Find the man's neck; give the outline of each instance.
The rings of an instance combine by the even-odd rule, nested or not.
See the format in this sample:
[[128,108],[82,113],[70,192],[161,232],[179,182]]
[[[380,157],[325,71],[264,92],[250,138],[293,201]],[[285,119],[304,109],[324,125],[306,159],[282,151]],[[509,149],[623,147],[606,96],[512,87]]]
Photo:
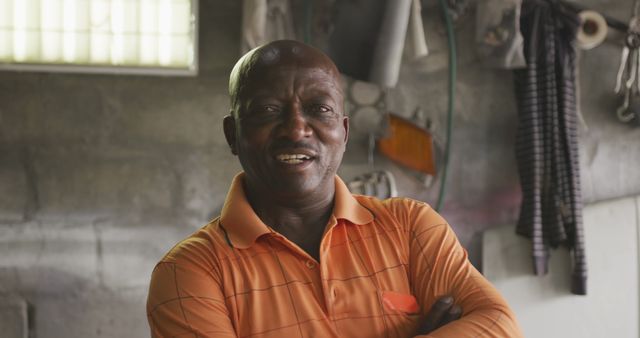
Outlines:
[[317,260],[319,255],[319,248],[323,233],[333,211],[335,195],[335,186],[327,187],[330,193],[325,192],[292,198],[281,199],[258,190],[245,184],[245,191],[249,202],[260,219],[267,225],[271,227],[296,244]]

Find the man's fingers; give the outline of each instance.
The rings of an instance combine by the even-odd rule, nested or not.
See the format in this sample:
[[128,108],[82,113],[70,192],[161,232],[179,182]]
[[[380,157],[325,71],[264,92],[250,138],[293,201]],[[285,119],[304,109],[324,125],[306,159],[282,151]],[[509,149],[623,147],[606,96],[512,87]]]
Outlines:
[[444,296],[436,300],[430,311],[427,315],[421,328],[421,333],[428,333],[436,329],[442,325],[441,322],[450,309],[453,305],[453,298],[450,296]]
[[461,318],[462,314],[462,308],[458,305],[457,304],[450,307],[450,308],[445,314],[442,318],[440,324],[439,322],[439,326],[443,326],[453,321]]

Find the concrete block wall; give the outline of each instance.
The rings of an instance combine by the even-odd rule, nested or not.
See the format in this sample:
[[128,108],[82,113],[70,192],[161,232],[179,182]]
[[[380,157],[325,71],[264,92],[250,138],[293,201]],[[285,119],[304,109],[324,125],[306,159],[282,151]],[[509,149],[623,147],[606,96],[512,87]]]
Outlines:
[[[220,122],[230,109],[226,92],[228,73],[238,56],[240,3],[233,1],[201,1],[200,72],[197,77],[174,78],[168,77],[15,72],[0,72],[0,297],[3,316],[0,320],[0,337],[11,332],[5,324],[18,325],[30,322],[30,334],[36,337],[149,337],[145,306],[150,273],[158,259],[179,240],[184,238],[219,212],[231,179],[241,168],[226,146]],[[3,295],[19,299],[32,310],[13,320],[3,310],[11,304]]]
[[27,338],[29,331],[28,313],[27,304],[24,300],[14,296],[4,296],[0,298],[0,331],[3,335],[3,337],[10,338]]
[[[0,294],[17,296],[29,305],[32,332],[39,338],[76,337],[148,337],[144,305],[150,271],[165,251],[218,213],[231,179],[241,168],[230,153],[222,134],[221,119],[230,110],[226,90],[228,74],[239,55],[241,5],[239,1],[200,0],[200,72],[197,77],[179,78],[142,76],[0,72]],[[473,50],[473,11],[458,20],[457,31],[460,51],[457,106],[448,198],[443,211],[476,262],[480,255],[473,234],[492,225],[513,223],[518,214],[519,190],[513,152],[516,116],[510,72],[482,68]],[[586,143],[583,174],[591,187],[584,196],[591,200],[640,192],[640,178],[628,169],[639,162],[638,148],[624,144],[640,137],[640,131],[618,124],[610,112],[614,103],[608,85],[595,83],[594,79],[601,78],[612,83],[619,49],[615,44],[608,44],[582,56],[582,69],[599,69],[583,77],[583,110],[591,129],[582,136]],[[398,88],[387,93],[387,108],[407,117],[420,105],[436,127],[436,137],[441,145],[446,117],[446,38],[438,17],[438,7],[425,7],[427,35],[431,56],[423,61],[404,63]],[[345,180],[373,169],[388,169],[397,177],[400,194],[435,203],[438,183],[425,187],[422,178],[376,155],[375,168],[367,165],[367,136],[355,126],[340,173]],[[629,12],[623,7],[607,5],[613,15],[623,18]],[[374,89],[362,95],[378,95]],[[607,4],[593,1],[602,9]],[[316,1],[318,7],[328,2]]]

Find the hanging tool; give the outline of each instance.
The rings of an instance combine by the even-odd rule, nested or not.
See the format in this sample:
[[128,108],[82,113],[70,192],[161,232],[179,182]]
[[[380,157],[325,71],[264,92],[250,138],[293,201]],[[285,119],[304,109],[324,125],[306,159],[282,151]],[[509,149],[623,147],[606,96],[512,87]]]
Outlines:
[[621,56],[620,64],[616,78],[615,92],[618,94],[623,91],[623,101],[621,106],[617,109],[616,114],[618,118],[621,122],[627,123],[636,118],[640,118],[640,112],[636,112],[633,108],[637,105],[632,104],[635,99],[634,96],[640,93],[640,0],[635,0],[633,15],[628,26],[629,28],[625,37],[625,44]]
[[616,114],[619,120],[624,123],[627,123],[631,121],[636,117],[636,113],[632,110],[632,90],[626,87],[624,95],[623,104],[617,109]]
[[[637,78],[638,60],[638,48],[640,48],[640,22],[638,16],[634,16],[631,20],[629,26],[629,30],[625,38],[625,44],[621,56],[620,66],[618,70],[615,90],[616,94],[621,92],[623,81],[627,85],[624,87],[631,87]],[[622,79],[626,76],[626,79]]]
[[398,196],[397,188],[394,176],[390,171],[382,170],[361,175],[348,182],[349,189],[352,193],[364,195],[374,196],[380,199],[384,199]]

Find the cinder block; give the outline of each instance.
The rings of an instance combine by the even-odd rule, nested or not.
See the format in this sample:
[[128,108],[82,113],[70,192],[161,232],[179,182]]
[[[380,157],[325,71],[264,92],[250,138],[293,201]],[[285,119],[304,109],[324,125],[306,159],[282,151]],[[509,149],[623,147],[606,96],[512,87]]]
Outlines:
[[36,134],[32,130],[32,125],[35,121],[30,117],[36,113],[42,111],[42,105],[40,101],[35,98],[38,92],[39,82],[40,75],[26,72],[9,72],[3,71],[0,80],[0,135],[6,144],[18,144],[28,139]]
[[144,288],[148,287],[152,270],[160,259],[179,241],[191,234],[196,229],[185,226],[148,224],[144,226],[106,225],[100,225],[99,235],[100,251],[98,255],[97,273],[101,280],[101,284],[113,290],[133,288]]
[[40,111],[35,111],[29,116],[32,135],[30,140],[42,144],[95,144],[101,142],[112,128],[114,116],[107,103],[113,101],[114,93],[113,84],[114,80],[109,78],[89,78],[85,76],[56,74],[44,78],[38,99],[42,107]]
[[99,337],[104,338],[144,338],[150,336],[145,309],[146,304],[147,288],[112,290],[98,288],[75,294],[68,293],[57,296],[38,297],[34,299],[35,315],[35,329],[37,338]]
[[41,74],[37,75],[26,73],[4,73],[0,86],[9,83],[10,87],[6,90],[0,90],[4,95],[0,94],[0,99],[3,106],[3,122],[0,128],[10,141],[29,144],[78,143],[97,143],[104,138],[104,134],[110,130],[111,122],[114,118],[113,112],[107,109],[105,102],[111,102],[114,94],[113,77],[86,76],[65,74]]
[[112,290],[131,288],[147,287],[152,270],[164,254],[179,241],[195,231],[193,227],[170,224],[145,224],[102,222],[73,224],[67,220],[65,225],[50,223],[45,226],[32,222],[13,227],[0,227],[0,287],[9,292],[17,292],[49,296],[78,294],[98,286]]
[[[114,126],[110,140],[113,144],[147,144],[189,146],[199,147],[225,143],[222,131],[222,117],[229,113],[229,99],[225,93],[226,79],[221,78],[203,87],[192,78],[160,78],[150,84],[144,79],[122,81],[118,83],[120,92],[118,99],[119,107],[118,120],[114,122]],[[144,95],[139,94],[142,87],[144,87]]]
[[77,149],[48,148],[39,150],[34,154],[35,169],[37,177],[37,186],[41,208],[38,217],[64,218],[69,216],[94,218],[121,215],[159,212],[171,210],[174,205],[174,195],[178,188],[178,182],[168,163],[161,156],[138,151],[127,151],[119,149],[88,148]]
[[0,295],[0,335],[5,338],[26,338],[29,336],[27,304],[25,300],[15,296]]
[[44,294],[72,293],[99,284],[97,257],[98,250],[94,227],[90,224],[75,224],[71,221],[64,221],[64,224],[49,223],[45,226],[36,222],[31,222],[9,227],[0,227],[0,285],[8,291]]
[[233,177],[242,170],[238,158],[231,153],[226,144],[207,151],[194,151],[188,154],[180,154],[171,159],[181,177],[183,206],[191,214],[201,218],[198,222],[202,224],[218,214],[221,209]]
[[27,207],[29,195],[29,187],[27,181],[27,174],[23,161],[27,159],[22,157],[17,149],[12,149],[0,148],[0,223],[5,222],[17,222],[23,220]]

